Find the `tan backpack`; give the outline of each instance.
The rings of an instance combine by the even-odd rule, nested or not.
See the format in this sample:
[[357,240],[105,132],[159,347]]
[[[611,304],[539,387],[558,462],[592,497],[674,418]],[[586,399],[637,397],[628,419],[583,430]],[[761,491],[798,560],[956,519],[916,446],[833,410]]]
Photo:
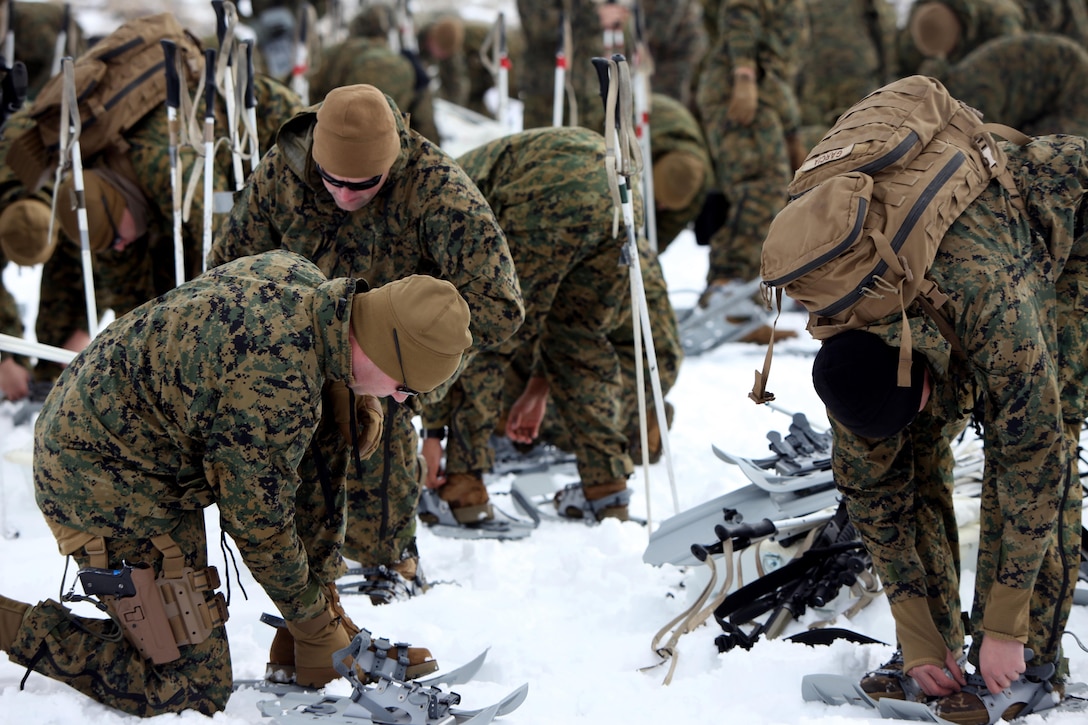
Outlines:
[[[130,20],[97,43],[74,62],[75,91],[81,122],[79,141],[83,160],[90,161],[95,155],[111,147],[123,152],[128,149],[123,134],[166,101],[165,59],[160,40],[168,39],[176,42],[179,67],[189,85],[195,85],[201,77],[203,60],[201,44],[170,12]],[[52,77],[34,100],[31,114],[36,126],[11,141],[7,162],[21,182],[32,192],[48,181],[59,162],[59,149],[61,118],[63,76],[59,74]]]
[[[821,341],[849,329],[863,328],[898,311],[906,321],[906,306],[917,300],[957,351],[961,347],[950,325],[937,311],[948,299],[927,275],[945,232],[995,177],[1005,186],[1018,208],[1023,208],[1003,152],[991,133],[1022,145],[1031,140],[1019,131],[997,124],[984,124],[978,112],[952,97],[939,81],[925,76],[909,76],[874,91],[845,112],[808,155],[788,187],[789,202],[774,218],[762,248],[761,276],[766,287],[775,290],[780,311],[782,291],[809,311],[808,332]],[[910,327],[904,323],[900,349],[899,385],[909,385],[911,353]],[[775,399],[766,389],[773,342],[749,397],[759,404]]]

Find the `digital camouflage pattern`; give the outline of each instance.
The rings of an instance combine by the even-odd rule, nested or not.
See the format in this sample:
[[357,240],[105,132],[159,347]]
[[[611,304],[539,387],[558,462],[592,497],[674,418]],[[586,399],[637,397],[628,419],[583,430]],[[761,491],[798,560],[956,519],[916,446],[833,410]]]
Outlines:
[[[249,254],[283,247],[299,253],[315,262],[327,276],[361,278],[373,287],[420,272],[448,280],[457,287],[470,307],[473,347],[469,352],[491,349],[505,342],[523,322],[524,312],[518,279],[506,239],[483,195],[450,156],[406,126],[397,105],[387,96],[398,125],[402,149],[379,193],[368,205],[353,213],[339,210],[314,169],[311,153],[316,106],[288,121],[237,198],[224,234],[216,237],[209,260],[210,267]],[[382,453],[363,462],[361,473],[351,466],[348,483],[350,528],[345,549],[346,556],[365,565],[396,564],[405,552],[414,550],[415,513],[419,495],[418,439],[411,420],[414,411],[385,400],[386,420]]]
[[[490,69],[494,64],[494,47],[487,44],[492,31],[492,24],[464,20],[465,36],[463,56],[459,61],[458,56],[442,61],[430,60],[421,45],[423,60],[437,66],[439,83],[438,96],[487,116],[493,116],[485,101],[485,95],[492,88],[497,86],[497,80]],[[521,28],[506,17],[507,56],[510,62],[507,78],[508,93],[510,98],[518,98],[520,93],[519,78],[527,72],[525,57],[525,38]]]
[[841,114],[870,92],[897,78],[896,57],[897,18],[895,6],[888,0],[805,0],[811,32],[798,80],[798,95],[805,148],[812,149]]
[[612,236],[613,209],[606,168],[604,138],[599,133],[579,127],[533,129],[497,139],[460,156],[457,161],[484,194],[506,234],[521,285],[526,311],[524,324],[503,347],[478,354],[455,381],[442,408],[448,420],[435,420],[425,411],[424,427],[450,426],[446,452],[446,473],[485,473],[494,463],[489,441],[501,412],[504,377],[518,349],[533,350],[533,374],[547,378],[557,414],[571,430],[581,481],[588,487],[627,478],[633,467],[626,450],[626,439],[619,421],[622,382],[617,354],[608,334],[616,325],[628,279],[626,267],[620,266],[620,252],[626,237],[621,228],[619,239]]
[[[173,223],[173,200],[170,176],[169,133],[164,103],[130,130],[125,139],[130,147],[126,154],[108,153],[84,163],[87,170],[102,165],[137,184],[147,203],[148,234],[120,251],[109,249],[94,255],[93,263],[97,312],[101,315],[112,309],[117,317],[175,286]],[[43,267],[36,335],[41,343],[62,347],[77,330],[88,330],[81,258],[78,241],[62,238],[53,256]],[[258,103],[258,136],[261,149],[271,144],[280,123],[301,109],[297,95],[282,84],[262,75],[255,78],[255,92]],[[188,218],[182,226],[186,279],[191,279],[201,272],[203,249],[203,180],[193,196]],[[234,188],[230,151],[224,144],[216,152],[214,189],[226,192]],[[187,184],[194,165],[203,168],[203,141],[199,137],[200,155],[190,146],[179,148],[179,161]],[[39,363],[35,375],[42,379],[55,378],[61,368],[53,363]],[[220,105],[216,124],[217,134],[225,134],[226,118]],[[213,235],[220,234],[226,217],[213,215]],[[57,205],[72,203],[71,199],[57,199]]]
[[369,38],[357,37],[323,50],[321,63],[310,78],[310,100],[315,103],[322,101],[327,93],[336,87],[363,83],[376,86],[392,98],[409,116],[410,127],[434,143],[440,143],[440,138],[434,118],[433,96],[425,69],[407,53],[392,51],[383,38]]
[[1088,136],[1088,95],[1084,91],[1084,79],[1088,77],[1088,50],[1066,37],[1043,33],[1026,33],[1021,35],[997,38],[983,44],[948,69],[941,79],[952,95],[982,112],[985,120],[1006,124],[1033,136],[1060,133]]
[[[338,571],[345,526],[342,469],[325,492],[314,467],[312,442],[332,440],[342,449],[347,447],[334,426],[320,426],[324,382],[351,379],[350,298],[356,287],[351,279],[327,280],[312,263],[295,254],[277,251],[224,264],[113,322],[64,370],[46,401],[35,425],[34,474],[36,500],[66,553],[74,552],[81,565],[89,560],[78,549],[90,536],[105,536],[110,565],[145,563],[161,571],[161,557],[151,547],[149,538],[168,533],[193,567],[207,566],[203,510],[215,503],[223,530],[231,536],[249,570],[287,620],[307,620],[326,610],[322,587]],[[82,633],[54,601],[36,605],[10,654],[14,660],[67,683],[103,703],[142,716],[193,708],[207,714],[222,709],[231,691],[230,657],[224,629],[199,646],[181,646],[182,660],[158,667],[144,661],[127,641],[104,642],[94,636],[102,624]],[[74,539],[61,526],[85,535]]]
[[[1025,31],[1024,12],[1015,0],[939,0],[954,13],[960,21],[962,30],[959,42],[945,60],[954,63],[988,40],[1007,35],[1018,35]],[[903,76],[917,74],[928,75],[930,63],[915,46],[910,31],[910,19],[919,7],[928,2],[938,0],[924,0],[912,4],[906,24],[898,31],[897,48],[899,73]]]
[[699,214],[708,193],[714,182],[714,173],[708,149],[700,125],[691,112],[680,102],[664,94],[654,93],[651,99],[650,127],[652,160],[656,161],[667,153],[679,151],[690,154],[703,162],[705,177],[704,188],[684,210],[665,210],[658,207],[655,211],[655,222],[658,252],[663,252],[668,246]]
[[[696,102],[717,177],[717,184],[729,203],[727,219],[710,241],[708,282],[723,279],[751,280],[759,276],[761,247],[773,216],[786,204],[786,188],[793,175],[786,147],[786,136],[799,130],[800,114],[793,86],[808,36],[807,14],[803,0],[723,0],[719,8],[717,41],[708,53],[699,80]],[[754,121],[746,127],[728,121],[727,113],[732,92],[734,68],[742,65],[757,68],[759,102]]]
[[1083,48],[1088,48],[1088,4],[1083,0],[1016,0],[1024,14],[1024,29],[1029,32],[1054,33],[1066,36],[1076,42]]
[[[893,608],[907,600],[925,597],[945,645],[954,652],[963,646],[963,634],[956,622],[959,608],[953,517],[947,498],[952,459],[947,446],[970,413],[981,427],[986,459],[982,491],[979,555],[970,623],[975,664],[982,634],[1018,639],[1035,652],[1033,663],[1058,662],[1060,638],[1069,612],[1080,547],[1081,488],[1074,469],[1080,425],[1086,414],[1088,327],[1083,289],[1088,278],[1088,240],[1083,199],[1088,183],[1088,139],[1048,135],[1022,147],[1006,145],[1010,169],[1028,209],[1024,214],[1014,208],[1001,184],[993,182],[946,233],[929,275],[951,299],[942,309],[964,345],[966,359],[957,359],[933,322],[914,306],[908,309],[914,349],[925,354],[935,385],[925,411],[900,435],[884,440],[863,439],[835,424],[833,464],[837,482],[847,498],[850,517],[864,539]],[[901,325],[898,315],[869,328],[893,345],[899,345]],[[943,667],[943,649],[934,642],[922,659]]]
[[[63,20],[64,10],[63,5],[47,2],[14,2],[12,25],[14,40],[14,59],[26,64],[28,79],[27,98],[33,99],[52,75],[56,54],[56,44]],[[70,20],[64,54],[76,58],[87,49],[84,35],[73,14]]]
[[652,93],[670,96],[686,106],[691,107],[698,69],[709,47],[709,40],[703,17],[702,5],[696,0],[642,0],[640,6],[645,17],[645,28],[647,45],[653,61],[653,74],[651,78]]

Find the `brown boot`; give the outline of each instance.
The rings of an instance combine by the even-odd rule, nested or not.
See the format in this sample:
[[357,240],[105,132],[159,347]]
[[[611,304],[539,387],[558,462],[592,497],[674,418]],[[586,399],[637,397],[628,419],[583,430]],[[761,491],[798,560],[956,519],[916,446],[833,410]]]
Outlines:
[[481,521],[493,519],[494,515],[489,500],[489,496],[480,474],[471,473],[450,473],[447,477],[447,482],[438,489],[440,498],[450,504],[453,515],[462,524],[477,523]]
[[[608,482],[590,485],[578,484],[570,484],[556,494],[554,502],[560,514],[569,518],[581,519],[585,517],[587,511],[591,512],[598,521],[608,518],[614,518],[624,521],[628,520],[628,511],[627,502],[629,495],[626,479],[615,479]],[[601,505],[594,502],[604,502],[609,499],[616,500]]]
[[868,673],[860,680],[860,688],[874,700],[885,698],[901,700],[917,699],[912,691],[909,696],[904,687],[903,661],[901,652],[897,650],[889,661],[876,670]]
[[295,675],[294,638],[286,627],[277,627],[270,649],[269,658],[266,668],[265,679],[271,682],[284,684],[295,682]]
[[0,651],[9,652],[21,628],[26,614],[30,609],[29,605],[0,595]]
[[793,330],[772,328],[770,325],[763,325],[738,339],[738,342],[751,343],[766,345],[771,341],[773,334],[773,340],[777,342],[784,339],[789,339],[797,337],[797,333]]
[[[651,407],[647,412],[647,436],[649,448],[649,455],[648,460],[650,464],[655,464],[660,461],[663,451],[662,434],[657,418],[655,407]],[[636,421],[633,432],[629,435],[628,447],[629,453],[636,466],[642,463],[641,444],[641,433]],[[670,431],[674,415],[674,406],[666,400],[665,405],[667,427]]]

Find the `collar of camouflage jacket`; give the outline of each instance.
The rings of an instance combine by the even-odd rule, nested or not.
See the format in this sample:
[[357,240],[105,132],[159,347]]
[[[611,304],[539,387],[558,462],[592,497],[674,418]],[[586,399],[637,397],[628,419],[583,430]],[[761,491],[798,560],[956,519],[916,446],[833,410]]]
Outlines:
[[[312,303],[312,313],[314,324],[315,343],[320,359],[326,360],[326,376],[328,380],[338,380],[349,384],[353,382],[352,369],[352,354],[349,335],[350,325],[351,300],[356,288],[355,279],[339,278],[322,283],[314,295]],[[361,284],[360,291],[367,289],[365,284]]]
[[[281,126],[277,134],[276,143],[288,167],[301,179],[316,192],[325,188],[314,166],[312,156],[313,134],[319,104],[308,108],[292,117]],[[409,128],[404,116],[393,100],[386,94],[386,99],[392,109],[401,143],[401,150],[386,176],[396,179],[407,164],[411,142]],[[383,190],[391,187],[388,183]]]

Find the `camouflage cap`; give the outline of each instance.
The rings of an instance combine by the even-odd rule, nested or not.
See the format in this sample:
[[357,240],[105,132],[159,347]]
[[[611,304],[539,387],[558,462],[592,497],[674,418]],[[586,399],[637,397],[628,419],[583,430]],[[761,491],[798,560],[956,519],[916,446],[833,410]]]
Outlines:
[[353,295],[351,326],[359,345],[366,354],[385,374],[418,392],[429,392],[452,376],[460,364],[463,352],[472,345],[469,307],[456,287],[447,281],[423,275],[412,275],[374,289]]
[[447,15],[437,19],[427,28],[426,37],[430,47],[430,51],[437,57],[441,59],[449,58],[463,49],[465,32],[464,25],[459,17]]
[[16,201],[7,206],[0,215],[0,245],[7,259],[21,266],[32,266],[46,262],[52,255],[59,235],[56,225],[50,238],[49,233],[51,211],[49,205],[38,199],[29,198]]
[[704,186],[706,179],[706,173],[703,163],[694,155],[679,151],[673,151],[665,154],[653,163],[653,175],[654,197],[656,206],[665,210],[676,211],[682,210],[689,206]]
[[876,335],[860,330],[850,330],[835,335],[824,341],[813,363],[812,376],[815,389],[831,415],[841,424],[856,435],[877,439],[894,436],[909,424],[919,412],[924,387],[925,359],[921,353],[913,351],[910,387],[898,387],[897,382],[899,352]]
[[317,120],[313,133],[312,158],[323,170],[336,176],[351,179],[366,179],[387,173],[400,152],[400,139],[393,113],[382,91],[371,85],[358,84],[335,88],[327,94],[317,113]]
[[953,51],[959,42],[962,32],[962,25],[956,13],[946,4],[939,2],[927,2],[918,6],[909,22],[909,30],[915,46],[925,57],[946,58]]
[[[97,253],[109,249],[117,237],[122,217],[127,206],[124,195],[115,187],[94,170],[85,170],[83,176],[90,251]],[[73,176],[69,175],[56,189],[57,199],[57,218],[66,235],[76,244],[80,244],[80,234]]]

